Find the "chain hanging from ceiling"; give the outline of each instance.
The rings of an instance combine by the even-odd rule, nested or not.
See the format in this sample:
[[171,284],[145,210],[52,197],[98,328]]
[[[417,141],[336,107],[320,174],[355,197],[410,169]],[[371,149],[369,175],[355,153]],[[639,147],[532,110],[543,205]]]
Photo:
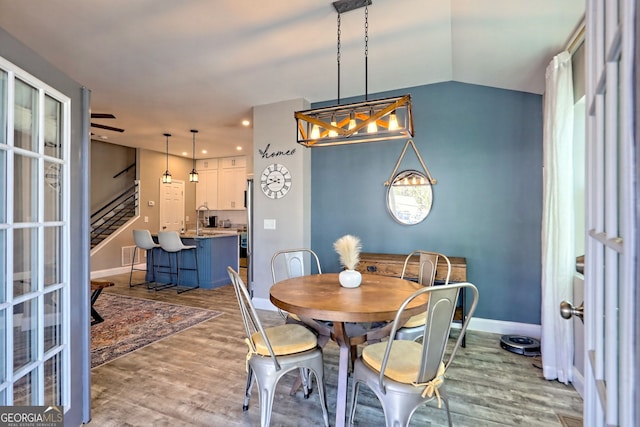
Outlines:
[[[369,40],[368,8],[372,0],[340,0],[332,3],[338,14],[337,19],[337,53],[336,57],[338,73],[337,86],[338,90],[336,106],[325,107],[295,112],[297,132],[297,142],[307,147],[316,147],[411,138],[414,134],[411,100],[411,95],[372,100],[368,100],[368,60]],[[365,51],[365,88],[364,101],[341,105],[341,87],[340,79],[341,67],[341,13],[365,6]]]

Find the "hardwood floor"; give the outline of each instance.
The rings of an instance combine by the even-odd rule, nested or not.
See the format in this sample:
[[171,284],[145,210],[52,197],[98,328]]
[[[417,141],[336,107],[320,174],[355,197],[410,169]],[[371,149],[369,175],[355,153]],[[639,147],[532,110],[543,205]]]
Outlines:
[[[257,390],[255,386],[249,410],[243,413],[242,406],[246,377],[245,366],[246,346],[236,300],[231,285],[211,290],[200,289],[177,295],[175,290],[153,291],[143,286],[132,288],[128,286],[128,273],[101,279],[113,281],[116,285],[103,291],[217,310],[224,314],[92,370],[92,426],[260,426],[260,417]],[[534,366],[540,360],[510,353],[500,348],[499,335],[470,331],[467,336],[467,347],[460,349],[445,379],[455,426],[562,426],[557,414],[581,417],[583,401],[573,387],[543,379],[541,370]],[[300,390],[295,396],[289,396],[289,389],[295,378],[293,373],[281,380],[274,403],[271,426],[314,426],[323,424],[317,393],[305,401]],[[382,410],[376,398],[366,387],[362,387],[356,417],[356,426],[384,426]],[[324,351],[329,418],[332,426],[335,420],[335,409],[338,349],[334,343],[328,343]],[[446,426],[446,412],[432,403],[415,411],[411,421],[412,426]],[[265,326],[279,324],[283,321],[277,312],[260,311]],[[143,273],[135,273],[141,282]]]

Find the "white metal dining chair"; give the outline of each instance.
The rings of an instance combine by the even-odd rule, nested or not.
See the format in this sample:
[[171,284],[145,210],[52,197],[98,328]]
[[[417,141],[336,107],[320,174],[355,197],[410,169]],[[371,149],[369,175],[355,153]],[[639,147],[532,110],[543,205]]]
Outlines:
[[[155,282],[155,273],[156,267],[154,259],[154,248],[160,248],[160,244],[155,243],[151,235],[150,231],[146,229],[140,230],[133,230],[133,234],[135,246],[133,253],[131,267],[129,285],[130,287],[147,284],[147,288],[151,288],[150,284]],[[132,279],[133,271],[146,271],[149,264],[151,267],[151,280],[138,283],[132,283]],[[144,269],[135,267],[136,256],[139,249],[141,250],[145,250],[148,262]]]
[[[408,268],[411,258],[415,256],[419,256],[419,260],[417,276],[418,283],[426,287],[433,286],[434,284],[439,261],[443,259],[447,267],[444,281],[444,285],[448,285],[451,272],[451,264],[448,257],[440,253],[421,250],[417,250],[410,253],[405,260],[401,276],[404,280],[408,274]],[[426,320],[426,312],[412,316],[403,327],[399,328],[395,336],[396,339],[410,340],[415,341],[422,337],[424,329],[424,324]]]
[[[299,248],[297,249],[289,249],[276,251],[272,256],[271,263],[272,283],[274,284],[281,280],[302,276],[306,274],[321,274],[322,272],[318,256],[313,250],[306,248]],[[290,314],[279,310],[282,317],[286,320],[289,315],[299,322],[301,320],[294,314]]]
[[[281,280],[312,274],[321,274],[322,272],[318,256],[314,251],[308,248],[295,248],[276,251],[272,256],[271,263],[272,283],[274,284]],[[287,323],[295,323],[303,325],[315,331],[318,337],[318,344],[322,349],[329,340],[331,335],[331,325],[324,322],[312,319],[307,319],[303,320],[295,314],[291,313],[287,313],[279,309],[281,315]],[[304,387],[304,395],[307,399],[312,388],[308,375],[299,375],[299,377],[292,386],[290,394],[294,394],[302,384]]]
[[[164,231],[158,233],[158,241],[164,251],[168,253],[169,261],[169,276],[176,275],[176,282],[162,287],[155,287],[156,290],[163,289],[167,287],[177,287],[177,293],[181,293],[198,288],[200,287],[197,245],[184,245],[177,231]],[[196,286],[185,286],[180,283],[180,270],[191,270],[195,271]],[[181,266],[182,256],[185,251],[190,251],[193,255],[194,267],[187,267]],[[175,270],[173,266],[172,257],[175,262]]]
[[[458,283],[448,285],[426,287],[415,292],[402,303],[394,319],[390,336],[394,337],[403,322],[404,310],[411,301],[425,294],[429,294],[427,306],[427,321],[423,326],[423,339],[421,343],[413,341],[392,339],[364,347],[362,354],[354,363],[353,382],[349,420],[352,425],[356,412],[359,388],[365,383],[376,395],[381,403],[384,413],[387,427],[407,426],[414,411],[420,406],[437,398],[439,408],[444,401],[449,427],[452,423],[448,397],[444,385],[446,372],[450,367],[463,338],[478,301],[478,290],[472,283]],[[463,289],[472,291],[472,299],[469,311],[461,330],[450,353],[445,357],[450,330],[456,307],[459,293]]]
[[[316,336],[304,326],[297,324],[285,324],[273,327],[264,328],[258,316],[248,291],[244,283],[237,272],[232,267],[226,267],[234,288],[243,322],[249,352],[247,356],[247,379],[243,407],[243,411],[248,410],[252,386],[257,381],[260,392],[259,400],[261,417],[261,426],[265,427],[270,424],[271,413],[277,384],[286,373],[298,369],[302,375],[309,372],[314,375],[318,384],[318,394],[323,413],[324,425],[329,426],[324,377],[323,350],[318,346]],[[305,389],[305,395],[309,394]]]

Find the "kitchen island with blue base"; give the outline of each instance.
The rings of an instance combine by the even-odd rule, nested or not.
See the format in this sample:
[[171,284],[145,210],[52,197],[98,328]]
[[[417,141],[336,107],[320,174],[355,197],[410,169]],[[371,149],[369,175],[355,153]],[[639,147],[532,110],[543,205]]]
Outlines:
[[[239,239],[238,234],[221,233],[197,236],[193,233],[181,234],[181,240],[185,246],[196,246],[198,274],[196,279],[196,263],[192,250],[184,250],[178,253],[169,253],[160,248],[156,248],[147,253],[147,271],[145,280],[151,283],[166,284],[176,284],[181,287],[195,287],[199,281],[200,288],[211,289],[231,283],[226,269],[228,265],[238,272],[239,266]],[[180,267],[180,283],[176,283],[176,255],[177,255]],[[157,243],[157,234],[152,237]],[[170,267],[174,270],[170,274]]]

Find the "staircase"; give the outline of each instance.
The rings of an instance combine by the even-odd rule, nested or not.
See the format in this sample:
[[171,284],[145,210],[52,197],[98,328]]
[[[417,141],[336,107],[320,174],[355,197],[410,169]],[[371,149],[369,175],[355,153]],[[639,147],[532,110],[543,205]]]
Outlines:
[[137,181],[136,183],[126,190],[115,197],[91,215],[91,247],[92,249],[98,245],[131,219],[137,215],[139,202],[138,197],[139,185]]

